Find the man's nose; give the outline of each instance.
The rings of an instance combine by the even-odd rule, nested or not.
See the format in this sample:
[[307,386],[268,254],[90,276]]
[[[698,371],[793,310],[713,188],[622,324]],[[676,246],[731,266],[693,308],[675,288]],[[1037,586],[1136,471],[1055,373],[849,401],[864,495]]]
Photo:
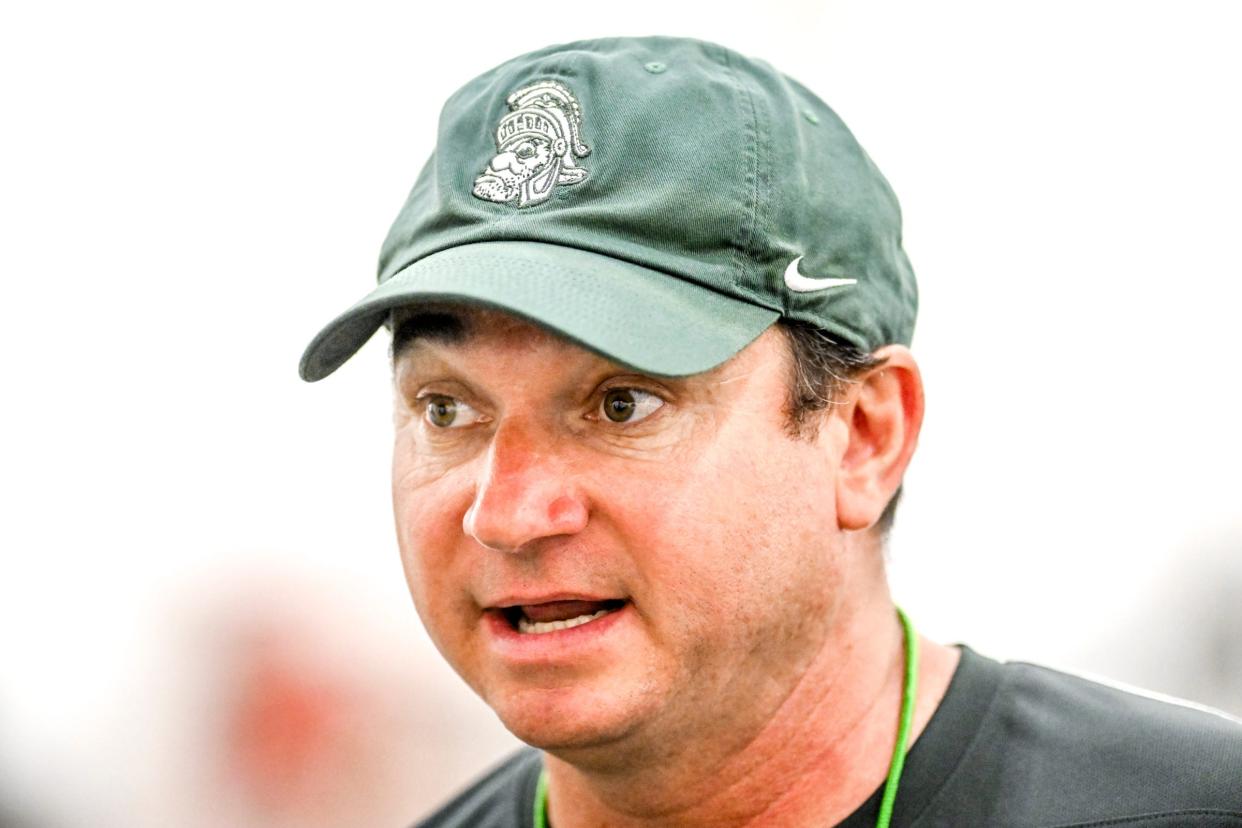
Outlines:
[[563,457],[553,436],[541,434],[515,424],[503,424],[494,434],[480,471],[473,501],[463,518],[464,532],[486,547],[499,551],[514,552],[522,551],[541,539],[576,534],[585,528],[590,515],[585,500],[576,484],[572,463]]

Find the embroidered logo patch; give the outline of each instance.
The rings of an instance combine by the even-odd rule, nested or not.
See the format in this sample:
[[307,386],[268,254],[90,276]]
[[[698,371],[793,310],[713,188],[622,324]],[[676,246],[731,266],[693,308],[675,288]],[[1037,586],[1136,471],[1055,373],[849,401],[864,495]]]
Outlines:
[[547,201],[557,185],[573,185],[587,178],[588,170],[578,165],[577,159],[587,156],[592,150],[581,141],[580,132],[582,118],[580,105],[570,90],[559,82],[548,80],[528,85],[510,95],[506,101],[510,111],[501,119],[495,134],[497,153],[474,182],[472,192],[478,198],[498,203],[517,202],[516,207],[528,207]]

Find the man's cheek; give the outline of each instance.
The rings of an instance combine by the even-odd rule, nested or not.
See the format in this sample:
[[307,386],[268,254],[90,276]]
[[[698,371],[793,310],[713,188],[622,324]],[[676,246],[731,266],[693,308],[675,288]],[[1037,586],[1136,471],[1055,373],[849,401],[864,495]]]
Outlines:
[[460,642],[469,632],[469,622],[472,617],[468,595],[461,583],[457,581],[448,562],[428,550],[412,549],[402,557],[410,593],[417,613],[436,646],[450,662],[456,663],[460,656]]
[[456,517],[450,502],[426,495],[424,490],[407,489],[395,498],[395,525],[403,566],[412,596],[421,614],[430,609],[433,598],[459,594],[464,586],[453,582],[460,577],[458,563],[461,551],[459,546],[460,518]]
[[399,439],[394,445],[394,458],[392,468],[392,480],[394,505],[404,501],[408,506],[431,502],[442,502],[455,496],[455,488],[466,484],[461,475],[468,474],[466,467],[479,451],[479,445],[465,440],[451,446],[435,447],[414,439]]

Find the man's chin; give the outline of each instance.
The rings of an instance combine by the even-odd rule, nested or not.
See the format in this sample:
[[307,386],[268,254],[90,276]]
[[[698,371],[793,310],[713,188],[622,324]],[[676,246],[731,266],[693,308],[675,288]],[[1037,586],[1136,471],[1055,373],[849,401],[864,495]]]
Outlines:
[[597,694],[569,688],[520,691],[492,704],[503,725],[516,737],[527,744],[568,759],[570,755],[588,755],[599,749],[612,748],[632,737],[639,728],[645,711],[637,710],[615,698],[603,699]]

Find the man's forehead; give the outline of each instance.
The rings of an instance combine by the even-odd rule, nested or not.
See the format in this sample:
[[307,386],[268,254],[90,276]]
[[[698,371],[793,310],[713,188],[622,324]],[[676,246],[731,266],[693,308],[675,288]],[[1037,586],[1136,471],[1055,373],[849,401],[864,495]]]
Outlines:
[[[527,346],[553,345],[623,369],[621,365],[603,355],[598,354],[570,339],[515,314],[493,308],[451,303],[426,303],[415,306],[400,307],[393,311],[390,325],[392,332],[392,358],[394,363],[415,353],[419,342],[451,347],[462,347],[483,338],[503,340],[508,344],[519,344]],[[729,360],[705,372],[684,377],[663,379],[678,385],[702,382],[714,383],[736,379],[737,370],[749,371],[756,367],[756,356],[760,361],[771,359],[782,361],[788,356],[788,347],[778,330],[780,326],[774,326]],[[774,354],[767,340],[778,339],[780,344]],[[765,352],[762,357],[756,351]]]
[[441,345],[462,346],[485,337],[529,344],[550,344],[587,351],[571,340],[514,314],[497,309],[473,306],[438,303],[399,308],[393,311],[391,326],[393,332],[392,347],[393,359],[397,360],[415,348],[419,342],[430,342]]

